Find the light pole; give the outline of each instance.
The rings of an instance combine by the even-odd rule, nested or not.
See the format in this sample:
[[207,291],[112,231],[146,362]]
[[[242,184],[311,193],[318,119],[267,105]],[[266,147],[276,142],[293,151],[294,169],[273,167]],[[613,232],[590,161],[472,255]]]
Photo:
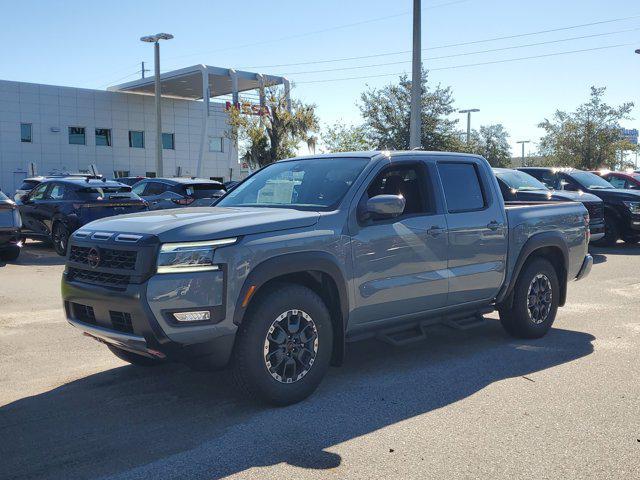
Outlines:
[[410,138],[409,149],[415,149],[420,148],[421,144],[421,75],[422,71],[421,54],[421,0],[413,0],[413,45],[412,68],[412,78],[410,108]]
[[166,33],[159,33],[154,35],[144,36],[140,38],[141,41],[149,43],[154,43],[155,83],[155,95],[156,117],[156,177],[163,177],[162,144],[161,102],[160,66],[160,55],[159,40],[169,40],[173,38],[173,35]]
[[524,141],[521,141],[515,142],[522,145],[522,165],[523,167],[527,166],[525,163],[525,144],[532,143],[528,140]]
[[480,111],[479,109],[467,109],[465,110],[460,110],[459,113],[465,114],[466,112],[467,116],[467,139],[466,141],[468,145],[470,143],[471,127],[471,115],[472,113],[476,113]]

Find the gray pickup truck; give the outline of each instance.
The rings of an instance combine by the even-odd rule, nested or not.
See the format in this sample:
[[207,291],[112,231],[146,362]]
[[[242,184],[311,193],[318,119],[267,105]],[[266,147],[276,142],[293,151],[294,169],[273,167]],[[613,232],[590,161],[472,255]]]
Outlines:
[[178,209],[118,216],[94,221],[72,234],[61,290],[69,323],[103,343],[117,356],[135,365],[154,365],[167,361],[182,361],[196,368],[231,366],[243,391],[266,402],[281,405],[297,402],[314,392],[330,365],[340,365],[348,342],[372,336],[399,345],[425,337],[429,324],[442,323],[464,330],[482,322],[484,314],[497,310],[505,330],[516,337],[539,338],[550,329],[559,307],[565,304],[568,281],[587,276],[593,263],[588,251],[589,216],[581,203],[521,203],[506,206],[487,160],[471,155],[414,151],[350,153],[283,160],[259,170],[221,199],[215,207]]

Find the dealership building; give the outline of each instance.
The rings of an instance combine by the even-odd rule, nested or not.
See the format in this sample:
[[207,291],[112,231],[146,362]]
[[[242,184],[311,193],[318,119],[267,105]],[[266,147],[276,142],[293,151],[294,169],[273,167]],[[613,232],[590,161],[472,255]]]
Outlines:
[[[25,178],[34,172],[39,175],[73,172],[89,172],[92,165],[106,177],[156,176],[156,122],[153,76],[100,90],[0,80],[0,188],[7,193],[13,192]],[[265,106],[264,88],[282,84],[289,99],[289,84],[286,78],[211,66],[197,65],[165,73],[160,76],[162,98],[161,103],[163,166],[164,176],[193,176],[224,180],[239,179],[246,173],[239,162],[237,147],[229,137],[226,109],[231,105],[252,103]]]

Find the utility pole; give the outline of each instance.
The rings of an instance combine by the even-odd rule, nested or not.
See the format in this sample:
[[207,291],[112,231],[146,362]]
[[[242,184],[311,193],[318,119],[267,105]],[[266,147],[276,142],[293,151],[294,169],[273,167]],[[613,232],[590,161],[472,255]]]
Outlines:
[[517,143],[522,145],[522,165],[523,167],[527,166],[525,162],[525,144],[527,144],[531,142],[528,140],[525,141],[518,141]]
[[145,77],[145,73],[150,71],[149,70],[145,68],[145,63],[143,60],[141,63],[141,78],[144,79]]
[[162,142],[161,106],[161,93],[160,70],[160,53],[159,40],[169,40],[173,38],[173,35],[165,33],[159,33],[155,35],[145,36],[140,38],[141,41],[149,43],[154,43],[155,82],[155,96],[156,118],[156,177],[160,178],[163,177]]
[[422,92],[421,81],[422,68],[421,57],[421,0],[413,0],[413,45],[412,68],[411,102],[410,107],[410,138],[409,149],[416,149],[421,147],[421,96]]
[[459,113],[465,114],[466,112],[467,116],[467,129],[466,142],[468,146],[470,144],[471,126],[471,114],[474,113],[481,111],[478,109],[468,109],[464,110],[460,110]]

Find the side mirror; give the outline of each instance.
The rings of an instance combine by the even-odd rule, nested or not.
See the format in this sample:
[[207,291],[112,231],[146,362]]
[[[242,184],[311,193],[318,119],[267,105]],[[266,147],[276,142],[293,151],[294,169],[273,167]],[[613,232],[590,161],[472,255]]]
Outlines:
[[365,213],[367,218],[394,218],[400,216],[404,211],[406,205],[406,201],[403,196],[397,195],[377,195],[367,200],[365,207]]
[[19,200],[22,202],[20,203],[26,204],[31,203],[31,200],[29,198],[29,194],[25,194],[21,196],[20,195]]

